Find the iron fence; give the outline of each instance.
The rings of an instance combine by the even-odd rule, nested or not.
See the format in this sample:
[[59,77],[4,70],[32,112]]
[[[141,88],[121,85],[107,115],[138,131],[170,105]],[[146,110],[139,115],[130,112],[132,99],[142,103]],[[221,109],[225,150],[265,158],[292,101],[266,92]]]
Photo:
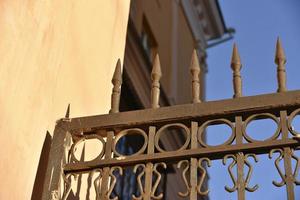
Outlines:
[[[199,77],[200,69],[196,52],[193,53],[191,65],[192,83],[192,104],[181,105],[159,108],[159,81],[161,74],[158,55],[155,59],[152,74],[152,108],[143,110],[118,113],[120,97],[121,77],[121,64],[118,62],[113,78],[112,106],[110,114],[104,115],[75,118],[69,118],[69,108],[65,118],[58,121],[54,132],[44,190],[43,199],[67,199],[71,191],[72,182],[76,182],[81,174],[88,174],[88,193],[93,189],[96,199],[119,199],[114,192],[114,188],[119,179],[117,177],[122,176],[125,168],[130,169],[136,174],[136,182],[138,190],[132,193],[132,199],[141,200],[162,199],[165,192],[157,190],[161,180],[161,173],[173,164],[181,171],[182,181],[186,187],[186,191],[177,191],[178,197],[194,200],[202,196],[208,196],[210,191],[205,182],[207,178],[207,168],[212,165],[212,160],[222,160],[223,164],[228,165],[227,169],[233,185],[232,187],[224,186],[227,192],[237,192],[238,200],[245,200],[245,191],[254,192],[258,189],[259,185],[250,185],[251,175],[255,172],[249,158],[259,164],[257,155],[264,154],[268,155],[270,159],[275,158],[274,167],[282,180],[272,182],[275,187],[286,187],[287,199],[295,200],[295,186],[300,184],[297,179],[300,163],[295,151],[299,148],[300,134],[293,127],[295,117],[300,114],[300,91],[286,91],[285,65],[286,61],[279,39],[276,48],[276,58],[278,81],[278,93],[247,97],[242,97],[241,64],[236,45],[234,46],[231,65],[233,72],[234,98],[230,99],[208,102],[200,102]],[[255,139],[247,130],[248,125],[257,119],[271,119],[276,125],[276,130],[270,137],[263,140]],[[211,145],[204,139],[207,127],[219,124],[226,125],[231,129],[231,135],[223,144]],[[97,157],[89,161],[82,161],[75,156],[76,147],[81,143],[95,138],[102,146]],[[186,140],[178,150],[167,151],[160,143],[161,138],[170,129],[180,130]],[[130,135],[134,135],[143,138],[143,143],[137,151],[129,155],[124,155],[117,149],[118,141]],[[296,165],[291,164],[293,159]],[[281,170],[281,162],[284,166]]]

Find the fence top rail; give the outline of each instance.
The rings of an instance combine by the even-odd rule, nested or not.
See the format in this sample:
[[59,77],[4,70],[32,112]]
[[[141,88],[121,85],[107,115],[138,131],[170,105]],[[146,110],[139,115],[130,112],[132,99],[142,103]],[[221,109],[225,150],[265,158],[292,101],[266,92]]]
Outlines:
[[242,97],[237,98],[190,104],[179,105],[168,107],[164,107],[153,109],[148,109],[108,114],[74,118],[72,118],[66,121],[62,120],[59,121],[59,125],[66,130],[91,130],[95,129],[104,130],[109,130],[134,126],[153,125],[175,122],[184,122],[189,120],[214,119],[217,117],[223,118],[221,117],[233,118],[237,115],[245,116],[253,113],[272,112],[280,111],[278,109],[291,109],[300,106],[300,90],[292,91],[268,94],[254,96]]

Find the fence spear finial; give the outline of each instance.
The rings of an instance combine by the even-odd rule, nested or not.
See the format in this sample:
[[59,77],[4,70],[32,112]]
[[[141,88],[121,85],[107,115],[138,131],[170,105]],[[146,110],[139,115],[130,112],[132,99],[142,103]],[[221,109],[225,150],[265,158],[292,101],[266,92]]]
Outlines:
[[197,103],[201,102],[200,97],[200,82],[199,77],[200,71],[201,71],[199,62],[198,58],[197,51],[198,50],[194,49],[192,55],[191,63],[190,66],[190,70],[192,77],[192,98],[193,103]]
[[234,42],[232,55],[231,62],[231,67],[233,71],[233,76],[234,94],[233,98],[241,97],[242,95],[242,81],[240,71],[242,66],[240,58],[237,47],[237,46]]
[[111,98],[111,108],[109,112],[110,113],[118,113],[119,111],[120,97],[122,81],[122,76],[121,63],[120,59],[118,59],[115,70],[113,75],[112,82],[113,86]]
[[275,62],[277,65],[277,72],[278,88],[277,92],[284,92],[287,90],[286,87],[286,72],[285,67],[286,59],[283,48],[282,47],[281,42],[279,37],[277,38],[276,49],[275,58]]
[[161,106],[159,106],[160,88],[160,84],[159,82],[162,75],[159,56],[157,53],[154,59],[153,66],[151,74],[152,81],[151,98],[151,107],[154,108],[158,108]]
[[69,103],[66,111],[65,118],[68,119],[69,119],[70,115],[70,103]]

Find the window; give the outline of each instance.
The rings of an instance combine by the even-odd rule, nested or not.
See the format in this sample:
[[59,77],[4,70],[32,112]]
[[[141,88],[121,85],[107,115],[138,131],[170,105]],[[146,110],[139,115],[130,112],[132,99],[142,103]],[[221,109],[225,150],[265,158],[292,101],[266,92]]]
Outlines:
[[146,54],[147,54],[149,60],[151,63],[154,59],[155,54],[156,56],[157,50],[157,43],[151,30],[149,24],[144,15],[143,19],[143,23],[141,35],[141,42]]

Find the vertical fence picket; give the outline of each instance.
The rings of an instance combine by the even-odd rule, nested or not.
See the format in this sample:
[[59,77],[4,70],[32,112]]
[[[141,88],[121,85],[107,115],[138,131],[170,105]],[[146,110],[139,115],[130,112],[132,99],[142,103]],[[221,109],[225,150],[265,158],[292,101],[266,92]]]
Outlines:
[[194,49],[193,52],[191,60],[190,70],[192,78],[192,101],[193,103],[197,103],[201,102],[200,97],[200,82],[199,78],[200,70],[200,66],[196,49]]
[[231,67],[233,71],[233,82],[234,94],[234,98],[241,97],[242,95],[242,81],[240,71],[242,66],[240,58],[238,51],[237,46],[238,45],[234,44],[233,49],[231,61]]
[[[110,184],[110,167],[104,167],[103,169],[103,173],[101,183],[101,200],[110,200],[109,194]],[[113,131],[109,131],[107,134],[107,138],[105,148],[105,153],[104,158],[107,159],[111,159],[112,157],[112,149],[114,133]]]
[[122,81],[121,63],[120,59],[118,59],[115,70],[113,75],[112,82],[113,86],[111,98],[111,108],[110,113],[118,113],[119,111],[120,97]]
[[160,89],[160,85],[159,81],[162,75],[161,70],[159,55],[157,54],[154,59],[153,66],[151,74],[152,81],[151,96],[151,107],[154,108],[159,108]]
[[[236,155],[237,165],[237,184],[238,196],[238,200],[245,200],[245,190],[244,171],[244,156],[242,152],[238,152]],[[242,118],[241,116],[237,116],[235,119],[235,128],[236,140],[236,144],[239,145],[243,144],[242,124]]]
[[276,91],[280,92],[284,92],[287,90],[286,87],[286,71],[285,67],[286,59],[283,48],[282,47],[280,39],[278,37],[276,45],[275,62],[277,65],[277,72],[278,90]]
[[[189,199],[192,200],[198,199],[197,198],[197,182],[198,177],[197,173],[198,167],[198,159],[196,158],[191,158],[190,161],[190,189],[191,187]],[[191,125],[191,149],[196,149],[198,146],[197,135],[198,127],[198,123],[196,122],[192,122]]]
[[[290,147],[284,147],[283,150],[284,167],[285,171],[285,179],[286,189],[288,200],[293,200],[295,199],[294,188],[294,182],[292,166],[291,157],[292,152]],[[287,121],[287,112],[285,111],[281,111],[280,114],[280,118],[282,135],[282,139],[288,139],[289,131],[288,132]]]

